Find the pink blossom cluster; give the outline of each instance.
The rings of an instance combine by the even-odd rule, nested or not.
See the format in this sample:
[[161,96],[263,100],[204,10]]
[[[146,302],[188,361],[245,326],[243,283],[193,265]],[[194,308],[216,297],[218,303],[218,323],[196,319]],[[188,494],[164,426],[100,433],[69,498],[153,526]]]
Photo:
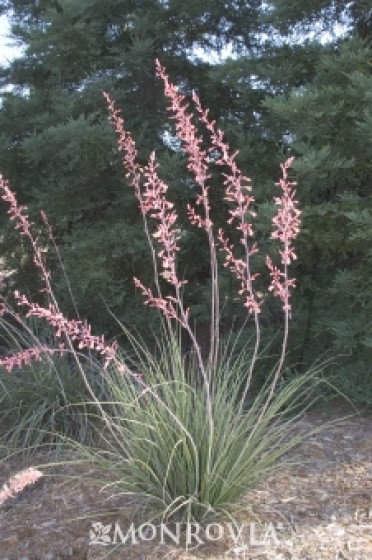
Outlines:
[[293,158],[289,158],[284,164],[281,164],[282,173],[282,177],[276,185],[280,188],[282,192],[280,197],[275,197],[274,200],[278,210],[273,219],[274,228],[271,237],[280,241],[282,245],[282,249],[278,251],[281,257],[282,270],[275,266],[269,256],[266,257],[266,263],[269,269],[271,280],[269,288],[283,303],[283,309],[287,312],[291,312],[291,305],[289,304],[290,294],[290,290],[295,287],[295,279],[289,278],[287,268],[297,257],[294,251],[293,245],[293,241],[298,235],[300,228],[300,216],[301,212],[298,208],[298,203],[295,197],[295,190],[296,182],[288,180],[288,170],[293,162]]
[[273,197],[278,209],[277,213],[273,220],[274,229],[271,235],[272,239],[277,239],[282,243],[284,248],[280,252],[282,264],[290,265],[292,261],[298,259],[292,246],[293,240],[297,237],[300,230],[300,221],[299,217],[301,213],[298,207],[298,202],[295,197],[296,193],[294,187],[298,184],[294,181],[289,181],[288,176],[288,170],[295,158],[290,158],[283,164],[281,164],[282,173],[282,177],[276,185],[280,187],[282,194],[280,197]]
[[[49,304],[49,308],[45,308],[39,305],[29,301],[27,297],[15,290],[14,295],[17,302],[18,306],[25,306],[28,310],[25,317],[36,317],[45,319],[55,330],[55,334],[59,339],[64,333],[74,341],[78,341],[78,346],[80,349],[87,348],[98,352],[105,357],[105,367],[115,359],[117,352],[117,343],[113,343],[112,345],[108,345],[105,340],[103,335],[99,336],[92,335],[91,331],[91,327],[86,321],[76,320],[68,320],[53,304]],[[60,350],[65,346],[62,344]]]
[[[199,115],[200,122],[203,123],[210,134],[210,146],[209,150],[211,157],[215,164],[229,169],[229,173],[223,172],[225,190],[225,200],[232,203],[233,207],[229,209],[230,218],[228,220],[229,224],[236,222],[236,229],[250,236],[253,236],[252,224],[247,221],[248,215],[254,216],[257,214],[250,208],[255,199],[251,194],[252,188],[251,183],[251,179],[243,174],[236,163],[236,158],[239,152],[231,154],[229,144],[224,141],[224,132],[216,127],[216,122],[208,119],[209,110],[202,107],[200,100],[195,91],[193,94],[193,100]],[[216,151],[220,155],[216,158],[212,158]]]
[[56,350],[43,345],[37,346],[28,348],[24,350],[0,359],[0,366],[5,368],[6,371],[10,373],[14,369],[18,369],[24,366],[28,366],[35,361],[41,361],[43,357],[43,354],[53,354]]
[[135,287],[139,289],[144,297],[144,304],[150,307],[155,308],[161,311],[164,315],[170,319],[179,320],[176,305],[177,300],[172,296],[158,297],[155,296],[150,288],[146,288],[138,278],[134,277],[134,281]]
[[115,107],[115,103],[107,92],[103,92],[103,95],[107,103],[111,123],[113,126],[117,135],[117,141],[120,152],[123,154],[123,164],[126,176],[131,176],[132,180],[131,184],[135,191],[136,196],[142,211],[145,211],[142,207],[142,200],[140,188],[143,168],[137,163],[137,152],[135,144],[130,133],[125,128],[124,118],[123,120],[120,110]]
[[181,280],[177,277],[176,266],[176,256],[180,249],[177,243],[180,234],[179,229],[174,226],[177,222],[178,216],[174,208],[174,204],[166,198],[168,187],[159,177],[157,173],[157,169],[158,165],[153,151],[150,157],[148,165],[144,169],[144,176],[146,180],[144,184],[144,191],[142,197],[142,204],[145,211],[152,218],[156,221],[156,230],[152,235],[158,242],[162,248],[158,253],[162,266],[161,276],[169,283],[174,286],[180,287],[186,283],[186,280]]
[[31,228],[33,224],[29,220],[27,214],[25,213],[27,209],[26,206],[18,205],[15,195],[10,189],[7,181],[0,174],[0,188],[3,193],[1,198],[5,201],[8,202],[9,206],[7,213],[9,214],[11,220],[16,222],[15,229],[20,230],[20,235],[24,235],[31,236]]
[[40,479],[44,475],[41,471],[33,467],[31,467],[18,473],[12,477],[5,483],[0,491],[0,506],[4,504],[7,500],[13,498],[22,491],[29,486],[32,485]]
[[[249,263],[245,260],[236,257],[234,253],[234,247],[225,236],[223,231],[221,228],[218,233],[218,238],[221,244],[222,249],[225,253],[225,258],[224,267],[228,268],[233,272],[240,283],[239,295],[244,298],[244,307],[246,307],[249,313],[260,313],[261,302],[254,294],[252,285],[254,281],[259,275],[258,273],[251,273],[249,267]],[[258,252],[257,246],[254,244],[251,248],[247,248],[248,256],[250,256]]]
[[27,207],[23,205],[19,205],[14,192],[9,187],[7,179],[6,181],[0,174],[0,190],[2,199],[9,204],[9,208],[7,212],[10,216],[10,220],[15,222],[15,229],[19,230],[21,236],[26,236],[31,244],[33,252],[33,261],[40,271],[45,281],[48,282],[50,277],[50,273],[46,268],[42,256],[42,252],[38,244],[38,238],[33,235],[32,230],[33,223],[29,221],[27,213]]
[[209,188],[206,182],[212,177],[209,168],[209,159],[207,151],[202,148],[203,138],[197,134],[196,128],[192,121],[193,115],[187,112],[188,107],[185,101],[185,96],[179,93],[178,88],[170,82],[167,74],[163,66],[156,60],[157,76],[162,78],[164,85],[164,92],[166,96],[170,101],[170,105],[167,109],[172,113],[172,118],[175,122],[175,127],[177,135],[183,145],[185,152],[188,156],[188,161],[187,168],[193,174],[195,182],[201,188],[201,194],[196,198],[195,205],[204,208],[205,217],[200,216],[194,207],[187,205],[188,215],[191,223],[201,228],[208,230],[212,227],[212,222],[210,216]]

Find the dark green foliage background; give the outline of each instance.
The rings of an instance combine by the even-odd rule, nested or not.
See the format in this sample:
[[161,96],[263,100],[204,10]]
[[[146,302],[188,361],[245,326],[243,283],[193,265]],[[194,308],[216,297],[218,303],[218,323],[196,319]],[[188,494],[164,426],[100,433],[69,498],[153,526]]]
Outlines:
[[[332,370],[337,386],[360,404],[372,404],[372,280],[372,197],[372,100],[371,1],[302,0],[297,2],[248,0],[82,0],[8,0],[0,9],[12,18],[12,34],[25,46],[24,54],[0,70],[2,104],[0,110],[0,168],[23,203],[28,204],[36,224],[38,209],[44,209],[49,217],[81,315],[91,321],[96,331],[120,337],[120,330],[110,314],[110,310],[131,330],[137,329],[145,336],[157,329],[157,316],[144,307],[132,284],[134,274],[149,286],[152,281],[151,263],[136,202],[123,172],[101,91],[108,91],[116,100],[135,139],[142,163],[155,148],[162,166],[162,177],[169,183],[171,196],[179,210],[184,233],[179,268],[190,281],[185,297],[200,335],[208,331],[209,276],[207,246],[201,234],[188,225],[184,208],[195,194],[182,154],[164,138],[173,132],[166,112],[161,83],[155,77],[154,59],[158,57],[187,96],[195,89],[225,132],[233,149],[239,149],[239,162],[244,172],[252,177],[259,215],[255,227],[262,254],[256,260],[263,288],[268,277],[262,266],[265,253],[273,248],[268,240],[279,162],[291,155],[297,156],[292,175],[299,183],[298,195],[303,212],[303,228],[298,244],[299,260],[293,271],[297,282],[288,361],[300,370],[325,357],[336,357]],[[30,256],[6,219],[1,221],[1,251],[8,269],[17,271],[9,278],[9,289],[14,285],[37,298],[38,286]],[[232,324],[241,325],[244,317],[233,280],[224,273],[221,278],[223,309],[222,331],[228,334]],[[74,312],[57,258],[48,250],[48,258],[63,309],[71,316]],[[268,341],[281,326],[280,307],[270,301],[261,319]],[[213,190],[215,223],[223,223],[226,217],[221,178],[216,178]],[[217,53],[228,43],[235,56],[217,62],[201,60],[198,48]],[[334,34],[340,23],[348,30],[340,38]],[[321,40],[327,30],[328,42]]]

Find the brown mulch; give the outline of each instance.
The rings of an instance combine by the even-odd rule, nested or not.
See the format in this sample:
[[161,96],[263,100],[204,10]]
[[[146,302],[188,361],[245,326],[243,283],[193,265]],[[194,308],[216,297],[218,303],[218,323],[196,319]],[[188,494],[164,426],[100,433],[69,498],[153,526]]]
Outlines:
[[[94,535],[92,521],[107,526],[114,521],[119,523],[124,535],[135,515],[139,516],[137,503],[126,498],[112,498],[108,491],[99,492],[89,478],[95,476],[94,472],[85,470],[84,478],[66,479],[66,475],[79,475],[79,469],[64,466],[54,467],[51,475],[42,479],[0,509],[0,560],[102,560],[106,557],[112,560],[194,559],[319,560],[372,560],[372,416],[360,414],[346,419],[341,423],[329,426],[300,447],[298,453],[308,463],[294,466],[273,476],[244,498],[243,508],[237,520],[241,533],[241,539],[235,543],[227,529],[215,543],[205,538],[206,544],[188,551],[169,542],[162,544],[152,541],[121,545],[116,551],[112,545],[89,544],[89,537]],[[0,464],[0,487],[11,476],[30,464],[37,465],[54,460],[51,456],[47,457],[40,455],[30,459],[12,458]],[[325,415],[315,411],[308,414],[301,422],[310,428],[325,421]],[[111,518],[96,511],[110,508],[117,512]]]

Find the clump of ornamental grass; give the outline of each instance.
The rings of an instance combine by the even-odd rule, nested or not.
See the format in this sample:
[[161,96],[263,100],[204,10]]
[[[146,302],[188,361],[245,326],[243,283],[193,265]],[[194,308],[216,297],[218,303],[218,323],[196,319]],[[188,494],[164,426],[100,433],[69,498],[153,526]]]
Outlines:
[[[176,133],[187,157],[187,166],[197,192],[194,203],[186,209],[191,226],[203,231],[208,241],[211,280],[210,345],[208,358],[204,358],[190,319],[192,311],[184,306],[184,296],[188,280],[179,277],[177,266],[181,235],[176,208],[168,198],[168,187],[160,177],[155,153],[151,154],[147,165],[139,165],[135,144],[111,98],[106,94],[111,120],[116,130],[125,172],[136,196],[152,258],[154,273],[154,286],[145,286],[139,278],[134,279],[135,285],[144,297],[145,305],[156,308],[163,317],[164,328],[153,354],[126,331],[133,350],[131,360],[121,355],[116,344],[108,344],[103,337],[93,335],[87,321],[66,319],[53,293],[50,275],[24,207],[20,207],[6,181],[1,178],[0,189],[4,200],[9,203],[10,218],[30,241],[35,263],[42,276],[47,305],[35,304],[18,291],[13,294],[19,308],[25,310],[27,316],[46,320],[60,342],[57,348],[46,352],[70,353],[76,357],[77,348],[96,352],[104,361],[101,372],[110,393],[110,400],[105,402],[96,395],[84,368],[77,359],[77,370],[105,427],[99,448],[77,446],[83,459],[96,464],[108,475],[116,492],[141,497],[156,517],[198,521],[228,510],[250,489],[282,465],[281,458],[307,436],[294,430],[299,403],[309,404],[309,385],[320,383],[318,370],[285,383],[282,376],[286,352],[291,312],[291,294],[296,282],[289,275],[289,267],[296,258],[293,242],[299,232],[300,214],[296,197],[296,183],[289,178],[292,158],[282,164],[278,195],[274,199],[277,211],[273,219],[272,238],[278,242],[277,257],[265,257],[270,280],[266,296],[256,289],[255,255],[259,250],[254,235],[255,202],[250,179],[241,172],[223,134],[209,118],[197,95],[193,95],[194,112],[169,79],[164,69],[157,61],[157,75],[162,79]],[[254,352],[227,350],[220,340],[220,313],[219,278],[221,262],[237,279],[239,294],[255,333]],[[268,371],[266,383],[258,395],[252,395],[252,383],[261,345],[260,311],[269,293],[280,300],[283,311],[283,337],[280,357],[273,371]],[[213,186],[212,177],[217,170],[222,174],[227,208],[226,228],[215,229],[209,193]],[[18,366],[40,358],[40,348],[36,345],[26,359],[23,353],[1,360],[0,364],[12,372],[15,359]],[[179,330],[188,336],[191,348],[187,357],[183,351]],[[234,228],[239,238],[238,248],[234,246],[229,234]],[[3,315],[9,311],[3,300]]]
[[[7,448],[20,449],[25,453],[32,453],[42,446],[56,444],[62,435],[86,444],[91,443],[94,433],[94,426],[97,422],[92,421],[93,406],[91,397],[81,377],[76,370],[75,360],[70,360],[67,353],[53,352],[53,340],[42,342],[36,325],[29,325],[13,312],[13,320],[4,317],[0,318],[0,335],[3,342],[2,353],[9,356],[2,359],[3,365],[14,368],[13,374],[0,370],[0,429],[1,441]],[[79,360],[96,395],[103,400],[107,399],[99,364],[91,357],[79,356]]]

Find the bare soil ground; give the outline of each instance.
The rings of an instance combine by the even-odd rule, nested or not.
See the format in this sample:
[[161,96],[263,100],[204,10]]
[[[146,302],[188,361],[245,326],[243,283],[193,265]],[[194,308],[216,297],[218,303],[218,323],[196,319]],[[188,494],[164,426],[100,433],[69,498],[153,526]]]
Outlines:
[[[118,523],[125,536],[136,510],[136,503],[126,498],[112,498],[107,490],[100,492],[90,479],[95,473],[84,471],[85,480],[81,480],[79,470],[72,471],[71,467],[54,467],[51,476],[46,476],[16,498],[6,503],[0,511],[0,560],[102,560],[106,558],[113,560],[197,559],[314,560],[372,560],[372,415],[360,414],[343,421],[342,425],[331,425],[301,446],[298,454],[309,462],[273,476],[242,499],[243,508],[237,519],[242,538],[235,540],[226,523],[222,532],[217,527],[211,528],[208,538],[203,532],[199,535],[204,544],[186,551],[182,546],[175,546],[169,538],[164,545],[160,543],[160,539],[129,541],[116,549],[112,544],[114,522]],[[31,459],[11,458],[0,464],[0,487],[11,476],[25,467],[51,461],[52,457],[39,455]],[[311,412],[301,421],[310,427],[326,421],[325,413]],[[102,541],[102,527],[107,529],[106,538],[112,541],[105,546],[91,542]],[[102,509],[111,509],[115,512],[111,518],[97,512]],[[77,475],[77,479],[66,479],[64,475]]]

